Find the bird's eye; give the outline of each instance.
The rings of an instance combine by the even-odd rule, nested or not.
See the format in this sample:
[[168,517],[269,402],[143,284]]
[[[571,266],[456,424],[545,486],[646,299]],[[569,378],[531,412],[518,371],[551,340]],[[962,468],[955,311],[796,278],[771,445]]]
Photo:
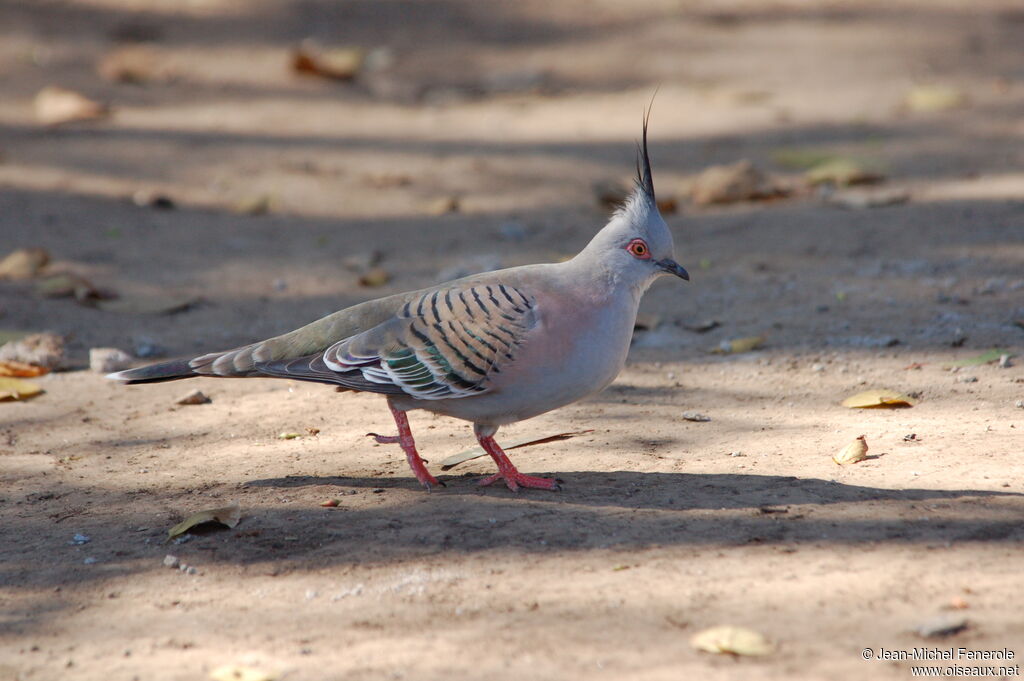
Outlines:
[[639,238],[631,240],[626,247],[626,249],[630,254],[639,259],[650,259],[650,249],[644,240]]

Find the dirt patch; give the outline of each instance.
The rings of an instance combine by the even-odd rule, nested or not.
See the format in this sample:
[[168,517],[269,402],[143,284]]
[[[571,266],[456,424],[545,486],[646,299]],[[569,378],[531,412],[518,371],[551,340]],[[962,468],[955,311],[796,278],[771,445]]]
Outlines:
[[[0,403],[0,563],[3,574],[0,671],[19,679],[201,679],[225,663],[255,666],[291,679],[909,678],[911,662],[864,661],[861,651],[922,646],[1020,650],[1024,632],[1015,603],[1024,548],[1023,358],[951,371],[945,365],[998,347],[1023,355],[1024,281],[1021,22],[1010,3],[830,3],[827,10],[790,2],[664,3],[260,2],[144,3],[105,1],[8,4],[0,10],[0,172],[3,249],[36,245],[94,285],[132,296],[180,295],[200,302],[170,315],[122,313],[37,296],[30,282],[0,282],[0,329],[50,330],[66,335],[74,370],[35,379],[47,393],[24,403]],[[283,380],[212,380],[122,388],[85,369],[92,346],[181,355],[226,348],[286,331],[360,300],[432,284],[451,271],[556,260],[577,251],[607,218],[591,187],[629,176],[642,109],[659,83],[650,132],[658,196],[678,198],[683,211],[666,216],[691,283],[661,282],[648,294],[628,367],[612,387],[592,399],[500,431],[499,442],[593,428],[591,435],[510,452],[521,471],[564,478],[563,493],[513,492],[474,485],[493,468],[482,458],[441,474],[440,460],[473,444],[467,424],[417,413],[410,420],[429,467],[448,487],[428,494],[419,489],[399,451],[364,437],[392,427],[382,400]],[[697,208],[687,203],[689,183],[707,166],[749,159],[774,176],[798,183],[808,153],[872,161],[909,199],[897,205],[844,210],[815,188],[772,201]],[[309,36],[328,46],[367,48],[368,70],[349,84],[290,74],[290,51]],[[44,129],[33,119],[32,98],[48,84],[72,88],[113,107],[108,120]],[[694,651],[689,636],[719,623],[761,630],[778,648],[767,658],[733,660]],[[129,38],[160,54],[160,80],[145,84],[106,81],[95,67]],[[166,530],[195,510],[240,503],[240,525],[167,544]],[[850,410],[842,398],[875,386],[915,396],[910,410]],[[947,111],[909,111],[906,94],[923,82],[963,93]],[[958,608],[969,626],[946,640],[924,641],[911,631],[930,617]],[[841,468],[830,457],[863,433],[875,458]],[[761,334],[764,347],[736,355],[710,354],[725,341]],[[359,284],[369,262],[389,275],[372,288]],[[193,387],[212,399],[209,404],[176,405]],[[451,196],[456,208],[439,216],[432,207]]]

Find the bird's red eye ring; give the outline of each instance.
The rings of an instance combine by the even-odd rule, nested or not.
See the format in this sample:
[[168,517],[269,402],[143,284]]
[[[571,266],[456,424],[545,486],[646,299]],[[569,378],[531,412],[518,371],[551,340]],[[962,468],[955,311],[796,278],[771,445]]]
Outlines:
[[630,254],[639,259],[647,260],[651,258],[650,250],[646,242],[642,239],[637,238],[630,241],[626,248],[626,249]]

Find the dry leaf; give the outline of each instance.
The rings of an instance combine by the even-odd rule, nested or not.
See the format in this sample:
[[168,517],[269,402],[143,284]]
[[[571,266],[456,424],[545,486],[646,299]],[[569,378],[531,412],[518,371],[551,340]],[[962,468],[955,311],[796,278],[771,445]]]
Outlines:
[[904,104],[908,110],[915,112],[939,112],[961,107],[967,104],[967,98],[964,92],[954,87],[941,85],[923,85],[912,88],[905,97]]
[[862,162],[843,158],[835,158],[815,166],[806,172],[804,176],[806,181],[811,185],[828,184],[843,186],[880,182],[885,178],[884,174]]
[[[566,432],[540,438],[521,441],[502,447],[505,451],[552,442],[564,440],[591,433],[592,429],[580,431]],[[441,463],[441,470],[446,471],[466,461],[486,456],[488,454],[481,448],[475,447],[445,458]]]
[[59,273],[41,279],[36,285],[36,292],[43,297],[55,298],[72,296],[80,303],[90,303],[104,297],[103,293],[87,280],[77,275],[69,273]]
[[748,160],[742,160],[734,164],[711,166],[700,173],[691,186],[690,191],[693,202],[698,205],[719,204],[773,198],[789,194],[788,188],[779,185],[757,168]]
[[74,91],[54,86],[48,86],[40,91],[36,96],[34,102],[35,113],[37,118],[42,124],[51,126],[69,122],[100,119],[109,115],[109,108],[105,105],[90,99],[79,93]]
[[42,388],[33,383],[26,381],[11,377],[0,377],[0,401],[6,401],[28,399],[33,397],[43,392]]
[[843,400],[842,405],[849,408],[889,408],[912,407],[915,403],[911,398],[891,390],[883,389],[873,389],[858,393]]
[[452,196],[441,197],[429,202],[425,206],[425,210],[432,215],[441,215],[458,212],[460,209],[460,202],[458,197]]
[[684,420],[695,422],[707,422],[712,421],[710,417],[706,415],[696,411],[684,411],[681,416]]
[[196,303],[198,299],[192,296],[171,294],[163,295],[158,294],[149,296],[141,295],[125,295],[112,300],[100,300],[97,306],[104,311],[132,314],[169,314],[182,311]]
[[780,148],[771,152],[770,157],[778,165],[791,170],[808,170],[814,167],[838,158],[833,154],[811,149],[791,148]]
[[864,435],[861,435],[847,445],[839,452],[832,456],[833,461],[839,465],[850,465],[867,459],[868,446]]
[[36,377],[44,375],[50,371],[49,368],[23,362],[7,360],[0,360],[0,376],[13,377]]
[[978,366],[999,361],[1003,355],[1008,355],[1008,359],[1015,355],[1004,349],[995,348],[979,355],[969,358],[955,361],[944,364],[942,368],[967,367]]
[[756,631],[742,627],[723,625],[702,630],[691,637],[690,642],[692,646],[699,650],[717,654],[728,654],[748,656],[761,656],[770,654],[774,651],[774,647],[763,635]]
[[391,278],[390,273],[385,269],[381,267],[374,267],[359,277],[359,285],[366,287],[377,287],[382,286],[389,282]]
[[737,354],[751,351],[762,346],[767,339],[763,336],[754,336],[722,341],[719,346],[709,352],[716,354]]
[[274,197],[266,193],[263,193],[255,195],[247,196],[240,199],[233,205],[233,212],[244,215],[262,215],[268,213],[274,208],[276,201]]
[[211,681],[274,681],[278,678],[277,674],[256,668],[236,665],[223,665],[213,670],[210,674]]
[[292,70],[299,73],[337,80],[352,80],[358,75],[365,58],[364,50],[357,48],[343,48],[327,50],[320,50],[310,44],[306,44],[293,51],[291,59]]
[[50,261],[49,252],[42,248],[22,248],[14,251],[7,255],[0,263],[0,279],[20,280],[32,278]]
[[197,405],[208,404],[212,402],[211,399],[198,389],[194,389],[174,402],[178,405]]
[[852,189],[832,193],[827,199],[827,203],[837,207],[854,210],[888,206],[906,203],[910,197],[909,192],[902,189],[888,189],[874,190]]
[[295,432],[283,432],[278,435],[278,439],[289,440],[300,438],[302,434]]
[[167,65],[165,57],[157,54],[150,47],[138,45],[131,45],[116,50],[103,57],[97,65],[97,70],[101,77],[108,81],[120,83],[142,84],[152,82],[165,82],[173,80],[173,74]]
[[240,505],[236,502],[229,506],[197,512],[175,526],[168,531],[168,539],[172,539],[199,525],[210,522],[216,522],[233,529],[241,519]]

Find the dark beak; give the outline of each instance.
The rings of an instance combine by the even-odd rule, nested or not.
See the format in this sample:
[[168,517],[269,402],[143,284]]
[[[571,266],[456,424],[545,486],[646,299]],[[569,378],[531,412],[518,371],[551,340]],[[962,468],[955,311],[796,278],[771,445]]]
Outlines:
[[656,262],[657,267],[664,272],[677,276],[688,282],[690,278],[688,272],[680,265],[673,260],[669,259],[665,259]]

